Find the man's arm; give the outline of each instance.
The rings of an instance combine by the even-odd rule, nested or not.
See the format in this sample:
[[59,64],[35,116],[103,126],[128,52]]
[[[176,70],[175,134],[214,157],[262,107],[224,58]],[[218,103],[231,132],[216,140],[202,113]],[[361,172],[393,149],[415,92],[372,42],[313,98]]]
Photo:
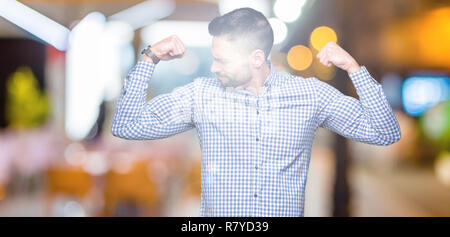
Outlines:
[[400,127],[397,120],[383,92],[381,85],[374,79],[370,75],[365,67],[360,67],[352,57],[345,51],[335,44],[329,44],[317,55],[322,63],[329,66],[333,64],[347,71],[354,85],[359,96],[359,100],[349,96],[346,96],[333,87],[319,80],[315,80],[319,102],[319,126],[329,129],[341,135],[353,140],[371,144],[382,145],[387,145],[397,142],[401,137]]
[[[147,139],[158,139],[163,138],[186,131],[194,126],[192,121],[193,113],[194,83],[179,87],[170,93],[157,96],[148,102],[146,102],[148,83],[153,73],[155,66],[151,59],[145,56],[143,60],[138,62],[134,68],[130,71],[125,79],[124,85],[119,96],[113,118],[111,129],[113,135],[121,138],[142,140]],[[185,49],[181,42],[178,38],[172,38],[168,38],[152,46],[152,51],[162,60],[168,60],[184,56]]]

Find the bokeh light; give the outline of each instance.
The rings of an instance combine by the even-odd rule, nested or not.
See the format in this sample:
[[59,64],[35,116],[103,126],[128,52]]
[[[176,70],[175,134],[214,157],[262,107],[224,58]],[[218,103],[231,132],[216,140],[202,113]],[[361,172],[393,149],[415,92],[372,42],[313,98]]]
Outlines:
[[421,19],[417,21],[417,32],[413,35],[418,38],[416,40],[418,48],[414,51],[420,55],[421,60],[430,65],[450,65],[449,61],[450,53],[450,7],[444,7],[432,11]]
[[302,8],[306,2],[306,0],[277,0],[274,4],[274,5],[273,9],[276,16],[280,19],[286,22],[293,22],[298,19],[302,12]]
[[332,28],[325,26],[322,26],[315,28],[311,34],[310,38],[310,42],[312,47],[317,50],[321,50],[327,43],[332,41],[333,42],[337,43],[338,38],[336,33]]
[[386,25],[383,30],[379,35],[379,54],[388,65],[400,67],[409,66],[415,67],[419,65],[424,68],[439,68],[450,69],[450,7],[443,7],[418,15],[415,17],[407,20],[401,21]]
[[306,69],[311,65],[312,61],[312,53],[310,49],[309,48],[302,45],[296,45],[290,49],[287,55],[287,61],[290,67],[296,70],[301,71]]
[[446,134],[450,136],[450,101],[446,101],[440,103],[433,107],[427,110],[424,114],[421,121],[422,121],[424,129],[423,129],[425,134],[429,138],[435,140],[443,139]]
[[443,184],[447,186],[450,186],[450,152],[444,151],[443,150],[438,156],[435,161],[434,168],[435,174],[438,180]]
[[425,112],[429,108],[433,106],[442,101],[449,99],[450,83],[450,78],[446,77],[432,77],[423,76],[421,77],[411,77],[405,80],[402,89],[402,99],[404,110],[409,114],[413,116],[419,116]]
[[284,22],[277,18],[270,18],[269,21],[274,33],[274,44],[278,44],[284,41],[287,35],[288,31],[286,24]]

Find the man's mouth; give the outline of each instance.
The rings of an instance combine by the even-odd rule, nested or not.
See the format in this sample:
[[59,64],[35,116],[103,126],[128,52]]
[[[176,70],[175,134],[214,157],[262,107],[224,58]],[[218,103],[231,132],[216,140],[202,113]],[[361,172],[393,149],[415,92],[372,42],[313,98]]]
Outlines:
[[227,79],[227,77],[222,75],[217,75],[217,77],[219,80],[223,80]]

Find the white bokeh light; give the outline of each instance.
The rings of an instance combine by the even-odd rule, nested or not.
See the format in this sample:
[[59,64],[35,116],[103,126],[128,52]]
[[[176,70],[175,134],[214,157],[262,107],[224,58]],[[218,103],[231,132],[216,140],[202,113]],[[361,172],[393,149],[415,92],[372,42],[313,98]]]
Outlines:
[[269,21],[274,33],[274,44],[278,44],[284,41],[287,35],[288,31],[286,24],[284,22],[277,18],[270,18]]
[[407,78],[403,84],[402,89],[402,99],[403,107],[407,113],[413,116],[419,116],[423,114],[426,110],[434,106],[442,101],[448,100],[450,94],[447,92],[449,91],[450,79],[445,77],[420,76],[414,77]]
[[140,35],[144,44],[145,45],[152,44],[172,35],[177,35],[184,44],[188,47],[210,47],[212,38],[208,31],[208,26],[209,22],[205,21],[180,21],[166,20],[162,20],[157,22],[142,29]]
[[302,8],[305,4],[307,0],[277,0],[274,5],[273,9],[276,16],[277,17],[285,22],[289,23],[294,21],[298,19],[302,12]]
[[131,66],[134,61],[134,51],[132,45],[134,34],[133,28],[126,23],[117,21],[111,21],[107,22],[105,17],[102,13],[94,12],[89,14],[79,22],[71,32],[69,40],[69,47],[66,54],[66,103],[65,130],[69,138],[76,141],[86,138],[90,131],[95,128],[100,109],[100,105],[104,100],[108,101],[112,100],[120,94],[122,73],[125,69],[123,65]]
[[65,130],[69,138],[75,140],[81,140],[87,135],[97,119],[99,111],[99,106],[103,98],[103,93],[105,82],[102,80],[105,78],[100,75],[99,64],[102,58],[101,49],[103,43],[102,38],[104,26],[106,22],[104,15],[98,12],[93,12],[84,17],[71,32],[69,40],[69,47],[66,56],[66,89],[65,126]]

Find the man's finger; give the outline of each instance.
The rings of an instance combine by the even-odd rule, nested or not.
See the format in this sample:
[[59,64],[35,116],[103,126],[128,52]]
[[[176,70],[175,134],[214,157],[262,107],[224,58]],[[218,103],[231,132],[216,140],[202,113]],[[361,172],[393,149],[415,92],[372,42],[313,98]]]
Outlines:
[[178,55],[180,53],[178,48],[176,40],[175,39],[172,43],[172,50],[174,54],[174,56]]
[[328,48],[326,44],[319,52],[317,55],[318,57],[322,57],[326,55]]
[[183,47],[182,46],[180,42],[178,40],[176,43],[178,55],[177,55],[179,58],[183,57],[184,53]]
[[186,49],[186,47],[185,44],[180,40],[182,39],[177,38],[177,40],[179,43],[183,51],[187,50]]
[[325,52],[321,51],[317,54],[317,58],[320,59],[324,58],[324,53]]
[[180,51],[176,42],[174,41],[172,48],[173,47],[174,56],[176,56],[180,54]]
[[316,58],[321,58],[323,54],[323,50],[324,49],[320,50],[316,56],[318,57]]

